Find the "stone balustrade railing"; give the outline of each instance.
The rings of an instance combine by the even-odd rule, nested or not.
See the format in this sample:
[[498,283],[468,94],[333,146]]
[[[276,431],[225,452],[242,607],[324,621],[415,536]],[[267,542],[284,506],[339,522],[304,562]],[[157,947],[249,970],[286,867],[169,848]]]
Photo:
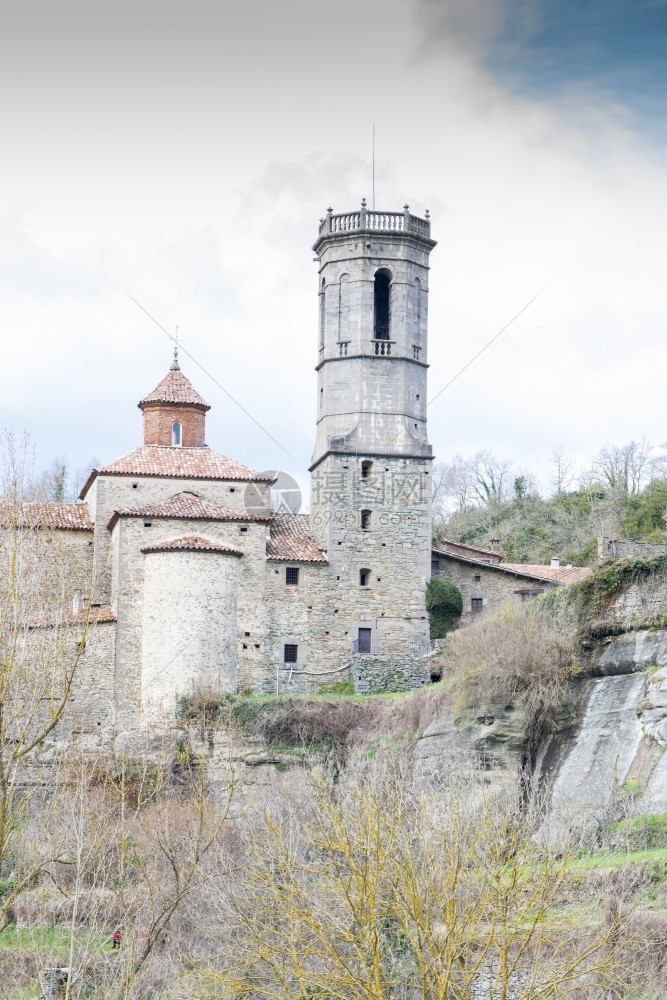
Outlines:
[[333,209],[329,208],[325,217],[320,220],[319,232],[320,236],[358,231],[393,232],[405,232],[430,239],[430,220],[428,210],[423,219],[410,213],[408,204],[404,206],[403,212],[383,212],[367,209],[365,199],[363,199],[360,211],[338,214],[334,214]]

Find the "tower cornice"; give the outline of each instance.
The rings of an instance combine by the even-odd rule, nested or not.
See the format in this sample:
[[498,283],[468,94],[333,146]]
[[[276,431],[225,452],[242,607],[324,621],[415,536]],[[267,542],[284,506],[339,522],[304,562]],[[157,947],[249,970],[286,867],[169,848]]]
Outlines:
[[387,212],[368,210],[363,199],[360,210],[346,213],[334,214],[333,209],[329,208],[326,215],[320,222],[318,238],[312,248],[318,254],[323,245],[331,242],[336,243],[348,240],[352,234],[360,236],[366,235],[375,237],[385,235],[394,239],[401,237],[427,247],[429,251],[437,245],[430,237],[431,225],[428,211],[424,219],[409,213],[409,206],[405,204],[403,212]]

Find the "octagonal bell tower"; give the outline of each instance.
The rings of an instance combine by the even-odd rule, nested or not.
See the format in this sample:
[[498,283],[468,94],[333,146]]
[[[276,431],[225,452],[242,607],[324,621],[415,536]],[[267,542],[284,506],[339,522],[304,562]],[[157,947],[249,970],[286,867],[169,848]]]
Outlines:
[[364,642],[379,630],[378,620],[406,621],[420,624],[392,626],[391,632],[406,639],[428,629],[424,614],[424,588],[430,574],[432,449],[428,442],[426,420],[428,257],[436,244],[430,237],[430,220],[412,215],[407,204],[402,212],[368,211],[364,200],[359,211],[337,215],[329,208],[313,248],[319,263],[319,319],[317,429],[312,467],[311,527],[315,542],[325,550],[347,602],[359,610],[350,632],[353,638],[360,620],[375,623],[364,627]]

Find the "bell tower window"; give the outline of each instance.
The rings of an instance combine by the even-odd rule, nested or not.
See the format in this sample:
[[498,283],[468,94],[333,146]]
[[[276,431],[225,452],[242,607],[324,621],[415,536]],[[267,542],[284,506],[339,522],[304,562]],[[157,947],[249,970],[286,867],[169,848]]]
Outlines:
[[375,273],[374,288],[374,340],[390,340],[390,297],[391,273],[386,269],[380,269]]
[[180,422],[173,422],[172,425],[172,446],[181,446],[182,442],[182,426]]
[[361,478],[365,480],[371,478],[372,474],[373,462],[369,460],[365,460],[361,462]]
[[371,510],[365,509],[361,511],[361,529],[367,531],[371,529]]

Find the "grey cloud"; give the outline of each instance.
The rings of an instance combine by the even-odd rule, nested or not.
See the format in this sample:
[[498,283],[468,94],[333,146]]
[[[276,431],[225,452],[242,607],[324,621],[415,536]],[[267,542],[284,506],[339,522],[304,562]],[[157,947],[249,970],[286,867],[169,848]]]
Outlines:
[[477,57],[484,57],[499,47],[505,50],[518,46],[534,32],[539,16],[540,3],[535,0],[414,0],[416,20],[422,31],[424,47],[428,51],[454,48]]

